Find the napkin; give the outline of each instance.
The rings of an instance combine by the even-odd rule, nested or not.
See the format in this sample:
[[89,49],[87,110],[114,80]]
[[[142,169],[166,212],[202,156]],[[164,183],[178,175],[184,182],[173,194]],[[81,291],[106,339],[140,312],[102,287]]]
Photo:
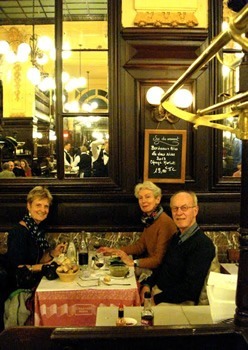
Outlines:
[[214,323],[217,323],[230,318],[233,318],[234,316],[236,306],[235,303],[236,290],[237,286],[237,275],[231,275],[218,273],[214,272],[210,272],[209,277],[207,283],[207,293],[209,301],[211,314],[212,319]]

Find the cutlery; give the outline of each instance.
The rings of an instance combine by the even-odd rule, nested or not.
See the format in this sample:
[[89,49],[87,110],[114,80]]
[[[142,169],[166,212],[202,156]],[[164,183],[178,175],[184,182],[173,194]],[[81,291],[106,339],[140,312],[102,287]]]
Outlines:
[[96,284],[86,285],[85,286],[80,284],[80,283],[77,282],[78,285],[82,288],[96,287],[100,286],[99,285],[99,283]]
[[113,285],[126,286],[130,285],[129,286],[132,284],[128,283],[115,283],[107,282],[103,281],[104,284],[107,285],[112,286]]

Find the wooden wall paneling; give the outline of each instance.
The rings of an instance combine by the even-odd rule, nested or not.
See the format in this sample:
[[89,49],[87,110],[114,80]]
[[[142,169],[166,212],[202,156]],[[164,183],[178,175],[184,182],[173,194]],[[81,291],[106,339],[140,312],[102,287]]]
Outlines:
[[[145,90],[156,83],[162,83],[175,80],[180,76],[196,57],[207,37],[207,31],[198,29],[190,30],[129,28],[122,31],[120,39],[118,33],[114,39],[116,56],[112,62],[111,81],[111,115],[110,125],[111,131],[112,160],[109,178],[84,180],[67,180],[32,178],[17,182],[8,180],[1,180],[0,187],[1,204],[0,227],[0,232],[4,232],[20,219],[25,211],[27,193],[35,185],[39,184],[48,186],[54,196],[54,201],[48,223],[50,231],[77,231],[85,228],[90,231],[105,231],[109,229],[113,231],[141,230],[139,206],[133,192],[136,183],[143,180],[143,140],[145,127],[156,127],[150,119],[145,101]],[[161,186],[163,190],[163,198],[162,203],[169,214],[168,204],[171,193],[181,188],[188,188],[196,191],[199,198],[200,206],[199,221],[206,227],[232,227],[236,225],[238,216],[239,194],[234,192],[231,198],[227,190],[220,193],[209,189],[212,175],[212,171],[209,167],[208,156],[209,149],[212,145],[212,132],[207,136],[200,128],[196,132],[191,125],[181,121],[175,126],[181,129],[187,129],[189,133],[186,183],[182,185],[176,184],[168,184]],[[209,93],[207,86],[207,71],[203,71],[191,80],[197,94],[199,106],[203,105]]]

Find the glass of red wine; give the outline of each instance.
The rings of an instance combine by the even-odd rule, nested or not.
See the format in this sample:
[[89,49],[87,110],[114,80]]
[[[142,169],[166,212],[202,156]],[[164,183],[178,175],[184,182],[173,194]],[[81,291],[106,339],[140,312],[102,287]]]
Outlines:
[[96,254],[94,259],[94,263],[95,267],[99,269],[103,267],[105,263],[104,255],[102,254]]

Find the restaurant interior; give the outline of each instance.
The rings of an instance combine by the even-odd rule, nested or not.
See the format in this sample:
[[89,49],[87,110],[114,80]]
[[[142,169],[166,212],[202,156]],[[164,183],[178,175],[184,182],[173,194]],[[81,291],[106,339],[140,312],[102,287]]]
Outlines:
[[[32,176],[9,178],[0,178],[0,254],[6,250],[7,232],[25,214],[27,193],[36,185],[46,185],[54,197],[47,221],[49,237],[65,236],[74,237],[83,232],[88,232],[100,241],[109,237],[119,244],[119,240],[132,241],[143,229],[140,219],[141,213],[134,194],[135,184],[149,179],[162,188],[162,206],[170,216],[169,199],[173,193],[182,189],[195,191],[200,207],[197,222],[218,247],[217,256],[220,264],[238,263],[237,274],[236,308],[231,322],[207,323],[209,313],[188,323],[173,322],[162,315],[160,323],[152,327],[116,327],[100,322],[95,328],[89,323],[70,326],[70,321],[62,325],[43,325],[19,327],[3,331],[0,336],[4,348],[38,349],[42,340],[44,349],[116,349],[126,349],[148,345],[172,349],[246,349],[248,336],[248,222],[246,210],[248,203],[248,124],[247,120],[248,74],[248,6],[247,1],[179,0],[175,3],[167,0],[84,0],[13,0],[0,2],[0,163],[26,159],[32,172]],[[96,176],[92,169],[91,176],[81,176],[77,166],[69,168],[65,166],[64,145],[68,140],[71,144],[71,156],[75,157],[84,144],[90,153],[92,141],[109,142],[108,176]],[[157,175],[151,166],[152,155],[149,151],[149,135],[182,136],[182,151],[176,176],[156,168]],[[242,165],[242,174],[234,175]],[[238,253],[238,258],[231,257],[231,253]]]

